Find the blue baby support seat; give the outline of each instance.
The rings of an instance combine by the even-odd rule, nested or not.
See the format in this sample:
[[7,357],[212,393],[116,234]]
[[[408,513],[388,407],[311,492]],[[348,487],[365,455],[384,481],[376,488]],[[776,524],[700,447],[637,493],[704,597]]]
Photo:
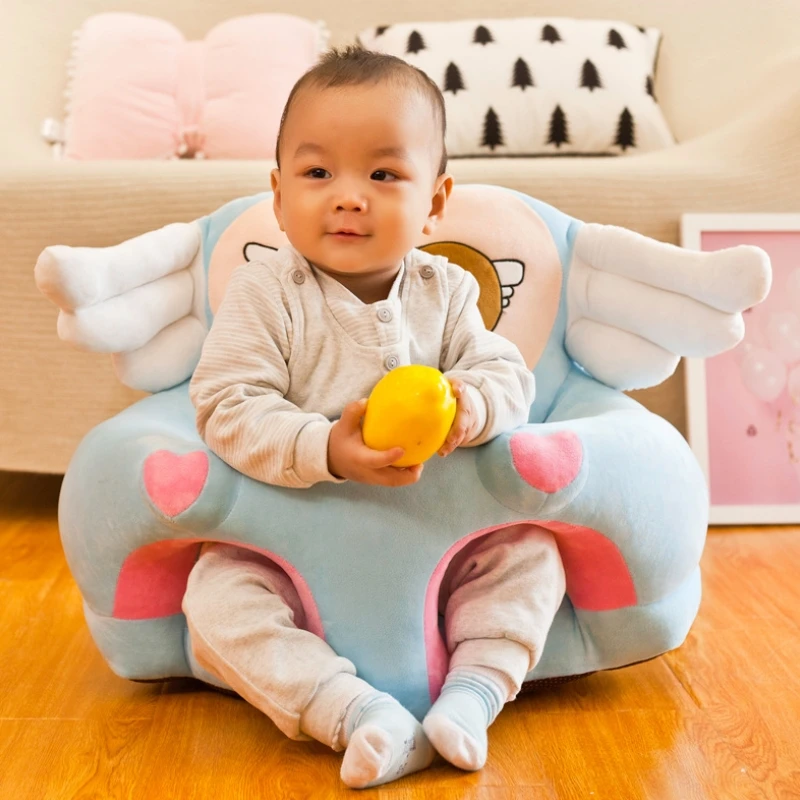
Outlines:
[[647,660],[682,644],[697,613],[701,590],[699,564],[707,526],[707,496],[703,476],[688,446],[675,429],[619,390],[658,383],[674,371],[680,354],[707,355],[732,347],[743,334],[741,310],[763,299],[769,284],[769,265],[761,251],[743,247],[715,254],[693,254],[614,227],[585,224],[525,195],[496,187],[466,186],[455,189],[445,222],[422,246],[472,270],[481,285],[481,311],[487,325],[514,340],[535,372],[537,392],[527,425],[486,445],[430,461],[419,484],[399,490],[348,483],[293,490],[261,484],[236,472],[207,449],[197,434],[187,388],[202,342],[231,272],[239,263],[286,242],[273,219],[270,193],[240,199],[193,223],[172,225],[108,249],[49,247],[36,264],[39,287],[63,308],[58,333],[78,346],[111,352],[122,381],[154,393],[90,431],[77,449],[64,480],[58,516],[66,557],[83,596],[86,619],[101,652],[117,675],[138,681],[190,676],[217,683],[193,662],[180,600],[202,541],[229,541],[267,554],[288,572],[303,599],[308,626],[355,663],[360,675],[422,717],[440,689],[448,665],[436,611],[439,586],[449,560],[469,540],[521,522],[534,522],[555,533],[567,574],[567,594],[553,624],[542,659],[526,680],[561,679]]

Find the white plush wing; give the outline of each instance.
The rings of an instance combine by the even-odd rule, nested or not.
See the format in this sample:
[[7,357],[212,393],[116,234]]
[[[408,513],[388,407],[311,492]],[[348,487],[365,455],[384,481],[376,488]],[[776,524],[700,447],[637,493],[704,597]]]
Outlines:
[[674,372],[681,356],[708,357],[734,347],[744,337],[743,311],[764,300],[772,283],[769,256],[760,248],[744,245],[713,252],[697,252],[662,243],[618,227],[586,223],[579,231],[575,240],[567,287],[567,324],[565,345],[570,357],[594,377],[612,387],[627,390],[657,385]]
[[205,315],[206,288],[202,259],[200,226],[196,223],[175,223],[104,249],[58,245],[49,247],[40,254],[35,269],[36,286],[60,309],[57,327],[59,337],[80,349],[113,354],[114,367],[121,381],[133,388],[154,392],[176,385],[189,377],[197,362],[207,330]]

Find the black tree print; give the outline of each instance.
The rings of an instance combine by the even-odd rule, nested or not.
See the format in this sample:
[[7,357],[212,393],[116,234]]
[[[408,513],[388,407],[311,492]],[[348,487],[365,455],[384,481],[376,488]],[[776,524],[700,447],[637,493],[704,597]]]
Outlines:
[[622,36],[617,30],[613,28],[609,30],[608,39],[608,45],[615,47],[618,49],[623,49],[628,48]]
[[528,64],[520,57],[515,63],[513,71],[512,87],[519,87],[524,91],[527,86],[534,86],[534,84]]
[[595,66],[591,60],[587,59],[584,63],[582,68],[581,83],[581,87],[588,88],[591,92],[597,88],[602,88],[602,83],[597,70]]
[[387,25],[383,25],[385,26],[380,26],[376,27],[375,34],[376,37],[382,36],[385,31],[391,26]]
[[646,30],[643,26],[637,25],[637,29],[643,34],[646,34]]
[[647,94],[651,96],[655,100],[656,100],[654,92],[654,84],[652,76],[648,75],[646,79],[646,90]]
[[542,31],[541,40],[546,41],[552,43],[558,42],[562,40],[556,28],[548,24],[543,27]]
[[483,138],[481,142],[481,146],[488,146],[492,151],[496,147],[504,144],[500,122],[494,110],[490,107],[485,116]]
[[557,105],[554,110],[551,116],[549,134],[547,144],[554,144],[558,148],[564,143],[569,143],[568,127],[566,117],[560,105]]
[[614,144],[621,147],[624,152],[628,147],[635,147],[635,124],[632,115],[626,106],[622,112],[619,119],[616,138]]
[[466,90],[461,73],[457,66],[452,62],[446,67],[444,91],[451,91],[455,96],[459,90]]
[[406,53],[416,53],[426,48],[423,38],[420,33],[413,30],[408,39],[407,48]]
[[481,25],[475,29],[473,43],[476,43],[484,45],[494,41],[490,31],[485,26]]

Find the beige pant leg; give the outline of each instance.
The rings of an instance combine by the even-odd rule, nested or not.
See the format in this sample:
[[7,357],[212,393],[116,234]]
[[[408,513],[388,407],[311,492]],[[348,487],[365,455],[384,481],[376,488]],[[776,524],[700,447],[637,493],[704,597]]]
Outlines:
[[[337,655],[324,640],[301,628],[305,623],[303,608],[294,586],[285,572],[257,553],[231,545],[214,544],[205,546],[189,577],[183,604],[191,638],[193,653],[200,666],[224,682],[270,718],[282,732],[293,739],[305,739],[304,732],[337,749],[342,749],[338,729],[346,707],[367,685],[356,676],[352,662]],[[301,731],[301,715],[316,695],[322,698],[310,724]],[[327,692],[318,692],[324,685]]]
[[520,524],[483,537],[470,544],[456,556],[446,572],[442,586],[448,649],[451,655],[450,668],[476,666],[493,668],[509,678],[509,698],[515,696],[526,674],[539,660],[551,625],[565,594],[565,575],[555,539],[550,532],[537,526]]

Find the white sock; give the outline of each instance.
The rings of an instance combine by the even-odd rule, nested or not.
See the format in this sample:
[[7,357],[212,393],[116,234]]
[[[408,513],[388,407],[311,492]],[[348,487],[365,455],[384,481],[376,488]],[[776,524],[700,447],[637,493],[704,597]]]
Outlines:
[[344,783],[351,788],[366,788],[383,784],[428,767],[433,759],[434,751],[417,719],[391,696],[376,690],[356,698],[348,709],[344,724],[346,748],[340,774]]
[[450,763],[462,769],[473,771],[482,768],[486,761],[488,748],[487,731],[508,698],[508,691],[503,685],[503,676],[490,668],[460,668],[450,671],[440,695],[423,720],[423,728],[434,748]]

